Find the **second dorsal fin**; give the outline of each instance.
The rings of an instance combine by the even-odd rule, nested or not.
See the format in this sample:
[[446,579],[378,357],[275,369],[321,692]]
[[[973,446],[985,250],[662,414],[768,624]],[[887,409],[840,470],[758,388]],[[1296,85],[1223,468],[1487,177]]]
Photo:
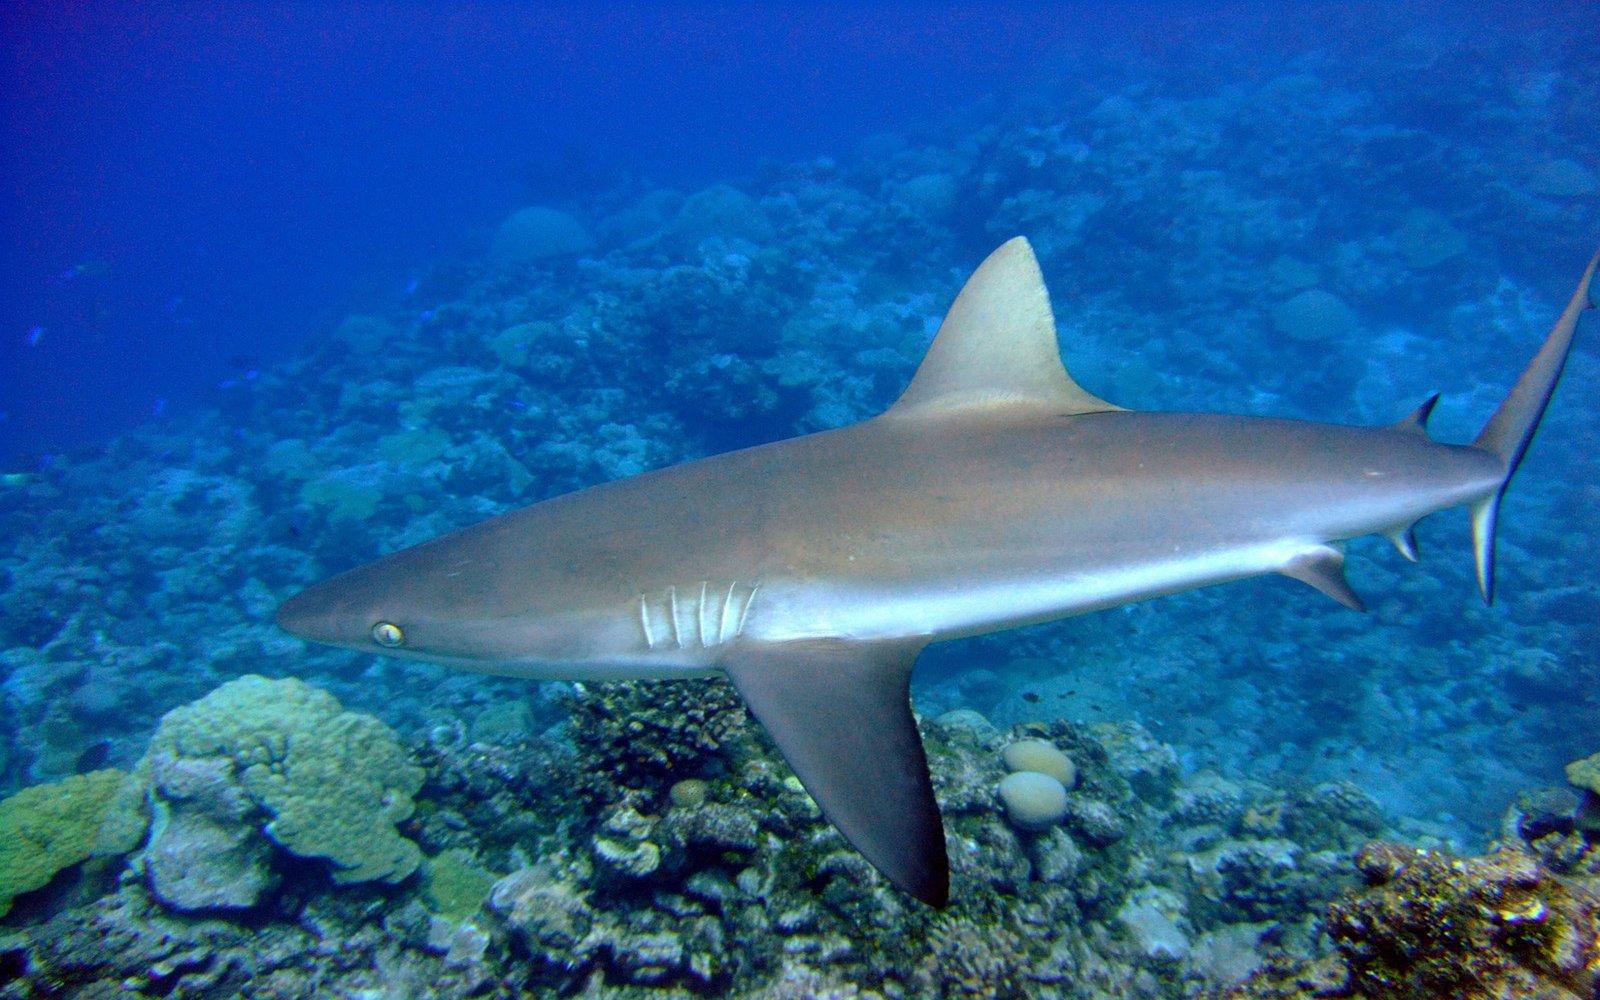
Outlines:
[[1418,435],[1424,438],[1428,438],[1427,424],[1432,413],[1440,399],[1440,394],[1435,392],[1423,401],[1411,414],[1392,425],[1390,429],[1401,432]]
[[1026,238],[1015,237],[998,248],[974,272],[951,307],[910,385],[886,414],[896,418],[1011,409],[1039,409],[1066,415],[1122,409],[1087,392],[1072,379],[1061,362],[1051,304],[1034,254]]

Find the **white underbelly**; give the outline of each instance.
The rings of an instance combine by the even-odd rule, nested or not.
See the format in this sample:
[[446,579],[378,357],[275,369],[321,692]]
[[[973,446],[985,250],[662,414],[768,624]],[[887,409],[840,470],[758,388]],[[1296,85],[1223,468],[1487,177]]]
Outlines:
[[962,578],[911,580],[896,585],[866,584],[856,581],[789,583],[766,581],[751,609],[743,635],[752,640],[774,642],[840,637],[868,640],[922,636],[952,638],[1052,620],[1208,585],[1279,571],[1297,559],[1326,551],[1326,544],[1310,539],[1289,539],[1089,569],[1063,569],[1058,573],[972,575]]

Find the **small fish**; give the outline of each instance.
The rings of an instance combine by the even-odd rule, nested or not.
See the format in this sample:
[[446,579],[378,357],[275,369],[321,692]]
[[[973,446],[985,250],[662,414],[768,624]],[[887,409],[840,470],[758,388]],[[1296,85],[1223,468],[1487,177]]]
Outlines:
[[56,276],[55,281],[58,285],[64,285],[83,277],[95,277],[103,275],[109,272],[110,266],[105,260],[92,260],[73,265],[65,269]]
[[411,278],[406,284],[403,292],[404,296],[408,297],[416,293],[420,283],[419,278]]
[[26,338],[27,342],[30,347],[37,347],[45,332],[45,328],[40,325],[34,325],[27,330]]
[[152,407],[152,416],[159,417],[164,413],[167,405],[167,399],[158,397],[154,401]]
[[89,746],[75,760],[74,771],[78,774],[83,774],[103,768],[110,760],[112,746],[109,740],[102,739]]

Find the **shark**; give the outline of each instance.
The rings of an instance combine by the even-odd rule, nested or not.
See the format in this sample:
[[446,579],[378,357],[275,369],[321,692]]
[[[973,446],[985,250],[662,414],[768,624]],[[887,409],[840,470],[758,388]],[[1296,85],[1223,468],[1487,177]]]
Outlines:
[[1346,578],[1342,543],[1357,536],[1384,535],[1415,562],[1414,524],[1434,511],[1469,508],[1478,584],[1492,602],[1497,512],[1566,364],[1600,254],[1590,260],[1568,306],[1494,414],[1470,444],[1437,443],[1426,431],[1437,394],[1392,426],[1363,427],[1227,414],[1133,411],[1109,403],[1079,386],[1063,365],[1049,295],[1032,247],[1020,236],[996,249],[965,282],[904,393],[883,413],[851,425],[691,461],[548,499],[406,549],[309,587],[280,605],[280,627],[308,641],[483,672],[537,679],[600,680],[724,677],[731,681],[828,820],[893,886],[936,908],[948,905],[950,878],[944,831],[910,698],[912,668],[927,644],[1073,616],[1200,587],[1274,573],[1303,582],[1355,610],[1364,605]]

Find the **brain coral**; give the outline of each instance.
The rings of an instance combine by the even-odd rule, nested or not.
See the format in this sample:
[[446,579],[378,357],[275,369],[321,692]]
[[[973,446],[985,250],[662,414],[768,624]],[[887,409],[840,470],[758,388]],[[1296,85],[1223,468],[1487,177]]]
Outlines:
[[110,769],[70,777],[58,782],[30,787],[0,802],[0,917],[9,911],[14,897],[47,885],[57,873],[92,856],[123,854],[136,847],[144,832],[146,820],[141,793],[128,774]]
[[999,783],[998,791],[1009,819],[1020,828],[1031,830],[1043,830],[1061,821],[1067,812],[1068,802],[1066,790],[1060,781],[1049,775],[1032,771],[1018,771],[1010,774]]
[[178,784],[196,760],[223,765],[243,794],[269,817],[263,832],[295,855],[329,860],[335,882],[401,881],[418,868],[420,849],[394,828],[414,810],[412,797],[422,785],[423,771],[407,762],[394,733],[374,717],[344,711],[334,696],[294,679],[274,680],[248,675],[218,688],[197,702],[176,709],[164,716],[143,764],[153,779],[158,796],[184,797],[181,788],[167,788],[169,775]]

